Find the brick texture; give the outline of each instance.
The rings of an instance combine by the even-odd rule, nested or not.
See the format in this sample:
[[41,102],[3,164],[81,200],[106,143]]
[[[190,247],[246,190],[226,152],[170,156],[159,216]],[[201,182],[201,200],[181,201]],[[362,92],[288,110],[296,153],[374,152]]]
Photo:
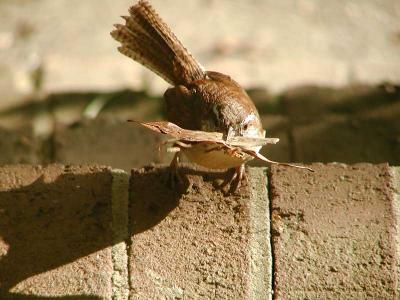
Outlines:
[[130,299],[248,299],[250,292],[250,270],[251,254],[249,250],[250,240],[250,192],[247,186],[243,186],[237,195],[225,196],[213,187],[213,182],[217,175],[194,170],[184,170],[188,188],[185,193],[178,193],[166,188],[167,169],[161,168],[132,170],[130,209],[130,226],[132,242],[129,253],[130,257],[131,291]]
[[112,271],[111,252],[112,234],[110,228],[111,218],[110,199],[111,175],[107,168],[94,166],[88,167],[81,166],[71,167],[59,165],[52,165],[47,167],[14,165],[0,168],[0,299],[42,299],[39,297],[66,297],[72,299],[111,299],[111,275]]
[[355,117],[349,118],[342,116],[327,116],[322,122],[315,122],[305,125],[298,125],[293,128],[293,137],[294,161],[300,161],[305,163],[320,162],[329,162],[333,161],[349,163],[369,162],[374,163],[380,163],[389,162],[393,165],[400,164],[400,157],[398,154],[400,151],[400,105],[397,105],[397,111],[392,109],[396,108],[387,106],[387,113],[391,110],[390,114],[380,113],[380,115],[367,116],[360,118]]
[[270,174],[270,190],[272,205],[272,220],[274,263],[274,277],[275,299],[396,299],[397,279],[395,232],[395,215],[393,209],[394,198],[390,172],[388,165],[379,165],[361,164],[350,166],[338,164],[313,164],[315,173],[308,172],[291,168],[273,167]]
[[34,138],[31,128],[25,128],[17,130],[12,131],[0,128],[0,164],[9,164],[24,163],[35,164],[40,163],[40,144],[38,140]]
[[[171,190],[166,184],[168,168],[163,167],[150,167],[133,170],[130,182],[126,173],[99,166],[66,166],[60,165],[40,166],[12,165],[0,167],[0,299],[112,299],[187,299],[284,299],[399,299],[399,289],[398,216],[399,169],[383,165],[360,164],[350,166],[334,163],[326,165],[313,163],[314,173],[291,168],[273,166],[269,173],[269,198],[265,169],[247,169],[248,180],[235,195],[226,195],[216,187],[224,177],[224,173],[211,173],[183,165],[184,188]],[[270,228],[268,197],[271,201],[272,215]],[[270,251],[270,233],[272,234],[273,264]],[[271,269],[274,279],[271,285]]]
[[296,122],[306,122],[312,120],[318,119],[328,113],[353,114],[356,112],[369,111],[388,104],[399,99],[400,91],[398,86],[389,84],[377,85],[351,84],[343,88],[325,87],[310,85],[301,86],[285,90],[281,96],[281,109]]
[[104,165],[110,165],[116,168],[120,168],[125,170],[129,170],[133,167],[139,167],[154,162],[167,161],[171,158],[162,149],[159,156],[158,147],[162,141],[161,135],[154,133],[149,130],[131,124],[125,121],[108,118],[100,118],[92,121],[85,121],[63,130],[58,130],[55,134],[55,144],[54,149],[56,162],[69,164],[96,163]]
[[397,221],[396,228],[397,234],[396,239],[397,243],[397,289],[398,297],[400,294],[400,167],[392,167],[391,169],[392,171],[394,187],[394,194],[393,192],[394,201],[393,205]]

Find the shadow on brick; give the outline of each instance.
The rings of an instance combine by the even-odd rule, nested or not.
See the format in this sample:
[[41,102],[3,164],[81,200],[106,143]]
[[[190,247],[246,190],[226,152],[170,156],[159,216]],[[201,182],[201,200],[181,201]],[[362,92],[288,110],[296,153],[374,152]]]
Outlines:
[[[44,168],[44,172],[39,171],[28,179],[16,180],[20,187],[0,190],[0,299],[101,299],[112,292],[110,280],[112,270],[110,245],[112,245],[110,192],[111,188],[111,176],[106,168],[82,174],[76,174],[73,170],[69,171],[67,167],[58,166],[54,168]],[[21,174],[30,172],[29,167],[19,166]],[[75,295],[54,297],[33,295],[50,295]],[[16,170],[11,170],[10,174],[15,173]],[[35,179],[30,183],[23,182]]]

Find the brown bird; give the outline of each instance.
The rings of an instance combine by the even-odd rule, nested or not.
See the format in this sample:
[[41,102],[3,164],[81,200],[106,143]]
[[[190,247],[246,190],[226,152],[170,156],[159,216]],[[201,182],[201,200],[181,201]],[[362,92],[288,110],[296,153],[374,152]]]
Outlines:
[[[264,137],[265,135],[256,107],[242,87],[228,76],[221,73],[206,70],[198,63],[167,26],[147,1],[141,0],[129,9],[129,16],[122,17],[125,21],[125,25],[117,24],[111,33],[112,37],[122,44],[118,49],[121,53],[140,63],[157,74],[173,86],[164,93],[168,120],[185,129],[198,130],[223,133],[226,138],[233,136]],[[244,172],[244,164],[253,157],[245,155],[239,156],[225,150],[216,150],[202,144],[198,144],[188,148],[183,148],[182,151],[189,160],[204,167],[214,169],[230,169],[234,171],[232,176],[225,182],[231,184],[231,190],[236,190],[240,185]],[[171,163],[171,170],[177,175],[179,157],[177,153]]]

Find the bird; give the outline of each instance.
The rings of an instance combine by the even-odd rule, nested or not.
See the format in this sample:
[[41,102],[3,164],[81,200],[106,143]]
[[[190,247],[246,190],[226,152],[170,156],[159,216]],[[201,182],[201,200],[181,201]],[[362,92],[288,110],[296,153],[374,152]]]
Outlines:
[[[206,70],[183,45],[147,0],[140,0],[129,8],[129,15],[123,16],[124,24],[115,24],[110,36],[120,43],[117,51],[141,64],[158,75],[171,85],[164,93],[167,120],[185,129],[222,133],[225,139],[236,136],[263,138],[265,134],[259,114],[253,102],[244,89],[229,76],[219,72]],[[248,155],[237,155],[225,149],[217,149],[209,145],[201,143],[182,148],[182,152],[191,162],[209,169],[228,169],[227,177],[223,185],[230,184],[230,191],[236,191],[240,186],[245,173],[245,163],[254,158]],[[179,161],[180,157],[177,152],[170,164],[171,173],[178,176]],[[256,147],[254,151],[259,151],[261,147]]]

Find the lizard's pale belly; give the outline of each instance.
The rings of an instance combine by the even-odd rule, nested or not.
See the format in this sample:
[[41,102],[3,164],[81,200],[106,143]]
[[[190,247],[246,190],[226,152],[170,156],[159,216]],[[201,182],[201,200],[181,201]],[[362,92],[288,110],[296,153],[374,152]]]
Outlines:
[[244,163],[253,159],[253,157],[249,155],[242,153],[235,153],[231,151],[222,149],[216,149],[216,145],[197,144],[192,146],[191,148],[183,148],[182,151],[187,158],[191,161],[201,166],[212,169],[224,169],[237,167]]

